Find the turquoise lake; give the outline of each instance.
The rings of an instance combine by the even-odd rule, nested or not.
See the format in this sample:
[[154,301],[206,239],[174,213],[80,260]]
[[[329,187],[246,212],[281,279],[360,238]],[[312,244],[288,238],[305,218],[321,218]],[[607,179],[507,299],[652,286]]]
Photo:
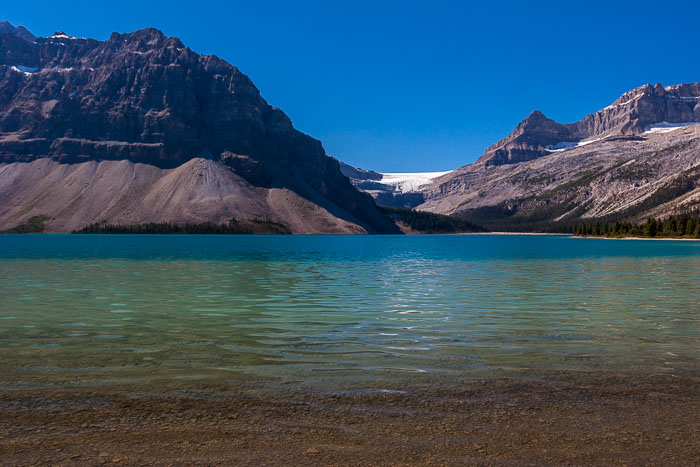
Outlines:
[[582,372],[601,371],[642,374],[700,374],[700,241],[621,241],[553,236],[457,235],[447,236],[349,236],[1,235],[0,244],[0,389],[66,386],[88,387],[137,382],[164,384],[175,380],[222,379],[264,385],[289,385],[324,390],[401,389],[487,377],[525,377],[547,371]]

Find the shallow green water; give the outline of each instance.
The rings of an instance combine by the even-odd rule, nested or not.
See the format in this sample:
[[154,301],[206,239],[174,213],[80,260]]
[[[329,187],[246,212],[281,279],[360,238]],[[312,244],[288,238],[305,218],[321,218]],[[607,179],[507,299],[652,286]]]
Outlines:
[[2,235],[0,247],[0,389],[69,385],[83,386],[205,378],[295,384],[337,390],[353,388],[390,388],[501,375],[526,377],[541,370],[613,371],[649,374],[700,373],[700,242],[662,241],[618,241],[545,236],[121,236]]

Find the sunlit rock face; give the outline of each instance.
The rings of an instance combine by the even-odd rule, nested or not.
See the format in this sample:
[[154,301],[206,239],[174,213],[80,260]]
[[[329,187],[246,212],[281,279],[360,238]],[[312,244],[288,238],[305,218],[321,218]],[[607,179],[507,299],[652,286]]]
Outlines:
[[417,174],[383,174],[342,165],[341,169],[357,187],[370,193],[380,205],[416,208],[437,213],[461,216],[495,229],[522,230],[542,230],[567,227],[583,219],[598,218],[613,220],[642,220],[647,217],[692,212],[700,208],[700,82],[670,86],[645,85],[627,92],[609,106],[574,123],[562,124],[548,118],[539,111],[534,111],[505,138],[490,146],[476,162],[449,172]]
[[487,149],[480,159],[433,181],[419,190],[423,200],[416,208],[439,213],[465,215],[475,221],[508,228],[547,228],[557,222],[561,225],[588,218],[633,219],[691,212],[700,209],[700,82],[673,86],[645,85],[624,94],[611,105],[572,124],[560,124],[534,111],[507,137]]
[[683,123],[700,121],[700,82],[663,87],[660,83],[653,86],[648,84],[627,92],[609,106],[574,123],[568,124],[560,124],[546,117],[540,111],[534,111],[514,129],[510,135],[489,147],[478,161],[488,166],[516,163],[535,159],[550,154],[552,149],[560,149],[569,145],[590,143],[592,140],[615,135],[626,136],[643,134],[649,126],[661,123]]

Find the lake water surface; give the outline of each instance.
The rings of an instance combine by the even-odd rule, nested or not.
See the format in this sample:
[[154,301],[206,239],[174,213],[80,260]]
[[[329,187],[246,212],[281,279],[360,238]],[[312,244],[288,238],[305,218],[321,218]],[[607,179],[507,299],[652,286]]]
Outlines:
[[406,389],[431,384],[456,384],[474,378],[505,376],[527,377],[542,371],[588,372],[601,371],[642,374],[698,374],[700,369],[700,242],[668,241],[617,241],[554,236],[278,236],[1,235],[0,246],[0,389],[110,385],[124,383],[208,379],[234,380],[272,386],[281,384],[331,391]]

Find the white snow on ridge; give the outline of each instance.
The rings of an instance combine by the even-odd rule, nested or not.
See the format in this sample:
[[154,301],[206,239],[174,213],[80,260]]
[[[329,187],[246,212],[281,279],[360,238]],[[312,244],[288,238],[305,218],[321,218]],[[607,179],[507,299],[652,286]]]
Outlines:
[[585,140],[578,142],[577,147],[584,146],[588,145],[601,140],[605,138],[597,138],[595,139]]
[[642,134],[658,134],[671,132],[684,127],[700,125],[700,122],[671,123],[665,122],[661,122],[659,123],[645,128],[645,132]]
[[[654,134],[667,133],[684,127],[695,126],[700,126],[700,122],[671,123],[665,122],[661,122],[645,128],[644,134]],[[546,149],[550,152],[562,152],[571,149],[588,145],[598,141],[604,140],[606,138],[598,138],[594,139],[584,140],[577,142],[561,142],[554,145],[546,146]]]
[[563,151],[577,147],[579,143],[577,142],[561,142],[554,145],[546,146],[546,149],[550,151],[551,152],[559,152]]
[[584,140],[576,142],[561,142],[554,145],[547,146],[544,148],[551,152],[560,152],[579,147],[585,146],[601,140],[603,138],[598,138],[596,139]]
[[19,71],[26,73],[33,73],[39,70],[35,67],[29,67],[18,65],[16,65],[15,68],[19,69]]
[[9,67],[14,71],[22,73],[26,75],[30,75],[35,72],[38,71],[38,68],[27,67],[19,65],[14,65]]
[[626,101],[619,103],[614,103],[604,108],[603,110],[611,109],[617,107],[624,106],[640,98],[645,94],[643,92],[636,95],[630,99]]
[[443,172],[406,173],[382,173],[383,178],[380,181],[380,183],[393,186],[397,190],[402,193],[414,191],[423,185],[430,184],[432,180],[448,173],[452,171],[445,171]]

